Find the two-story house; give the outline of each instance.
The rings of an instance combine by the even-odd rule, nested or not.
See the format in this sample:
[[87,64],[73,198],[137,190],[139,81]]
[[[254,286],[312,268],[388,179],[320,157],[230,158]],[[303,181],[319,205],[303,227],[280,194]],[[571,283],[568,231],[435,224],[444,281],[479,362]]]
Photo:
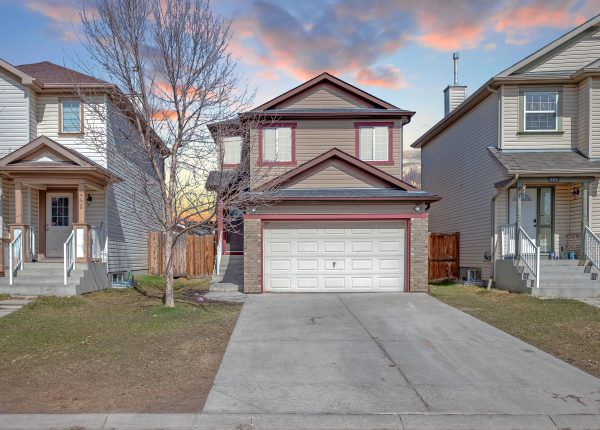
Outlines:
[[[0,213],[2,229],[4,278],[0,282],[0,293],[31,295],[69,295],[104,288],[128,273],[147,270],[147,234],[149,222],[141,222],[137,215],[143,211],[144,199],[135,195],[140,188],[139,178],[136,174],[141,161],[133,155],[131,136],[135,136],[135,129],[110,96],[111,85],[95,78],[48,62],[14,66],[0,59]],[[148,171],[146,185],[150,187],[159,180]],[[83,97],[82,91],[93,95]]]
[[250,179],[240,191],[244,207],[237,209],[239,222],[222,223],[233,208],[221,208],[219,219],[219,248],[222,252],[221,277],[231,273],[238,276],[244,292],[253,293],[265,291],[292,292],[334,292],[427,291],[428,206],[439,198],[414,188],[401,180],[403,156],[402,148],[403,130],[415,113],[392,105],[327,73],[318,76],[246,113],[239,115],[238,121],[214,124],[209,127],[221,149],[220,170],[209,176],[206,187],[216,190],[220,198],[231,193],[231,181]]
[[481,273],[484,282],[490,280],[499,287],[547,297],[600,297],[600,281],[596,280],[600,254],[600,242],[594,233],[600,233],[600,196],[597,191],[600,173],[600,16],[597,16],[490,79],[465,100],[465,87],[453,84],[446,89],[446,116],[412,145],[421,149],[422,186],[444,198],[430,210],[430,231],[437,233],[460,233],[460,264],[464,272]]

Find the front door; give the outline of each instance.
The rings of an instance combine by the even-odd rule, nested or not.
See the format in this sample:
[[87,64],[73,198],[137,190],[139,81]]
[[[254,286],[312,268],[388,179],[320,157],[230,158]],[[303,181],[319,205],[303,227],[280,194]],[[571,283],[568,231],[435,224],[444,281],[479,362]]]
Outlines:
[[47,193],[46,222],[46,257],[63,257],[63,245],[70,234],[72,230],[72,195],[65,193]]
[[[521,201],[522,212],[521,221],[521,226],[530,238],[539,246],[542,253],[549,253],[553,251],[553,232],[554,204],[553,191],[552,187],[528,187]],[[516,205],[517,194],[516,189],[509,189],[509,223],[513,225],[516,221]]]

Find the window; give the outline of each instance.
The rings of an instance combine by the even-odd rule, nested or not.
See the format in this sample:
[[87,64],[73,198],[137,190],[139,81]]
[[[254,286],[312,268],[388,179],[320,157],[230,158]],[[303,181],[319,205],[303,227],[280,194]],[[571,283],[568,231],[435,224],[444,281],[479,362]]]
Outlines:
[[223,165],[234,165],[239,164],[241,159],[242,137],[240,136],[231,136],[223,138]]
[[354,123],[357,130],[357,157],[364,161],[375,163],[392,163],[391,157],[392,133],[393,123]]
[[559,96],[558,92],[524,92],[524,131],[558,131],[558,100]]
[[283,124],[274,126],[271,124],[267,127],[262,127],[261,130],[262,141],[260,149],[260,153],[259,162],[272,163],[295,164],[295,149],[294,145],[295,133],[295,124]]
[[60,132],[63,133],[76,134],[82,132],[81,105],[80,99],[66,98],[60,100]]
[[69,197],[51,197],[51,225],[59,227],[69,226]]

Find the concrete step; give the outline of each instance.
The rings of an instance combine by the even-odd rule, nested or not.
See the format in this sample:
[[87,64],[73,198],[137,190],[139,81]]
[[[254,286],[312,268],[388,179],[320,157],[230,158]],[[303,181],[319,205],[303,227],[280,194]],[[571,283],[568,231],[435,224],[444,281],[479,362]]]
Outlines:
[[595,287],[548,287],[532,288],[531,293],[533,296],[543,298],[600,298],[600,285]]
[[243,284],[241,285],[230,283],[216,283],[212,284],[212,282],[209,287],[209,291],[218,292],[235,292],[242,291],[243,289]]
[[543,266],[582,266],[585,264],[580,260],[570,260],[566,259],[558,260],[553,260],[541,258],[540,261],[540,265]]
[[9,294],[15,296],[71,296],[76,295],[76,285],[22,285],[16,284],[11,286],[7,284],[0,284],[0,294]]

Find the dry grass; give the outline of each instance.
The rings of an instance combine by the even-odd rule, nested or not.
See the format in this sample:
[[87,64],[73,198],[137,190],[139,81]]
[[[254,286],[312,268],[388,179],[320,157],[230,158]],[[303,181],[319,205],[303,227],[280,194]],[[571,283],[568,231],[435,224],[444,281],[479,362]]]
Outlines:
[[221,360],[241,306],[213,303],[200,305],[180,304],[174,309],[165,308],[158,299],[147,297],[131,290],[111,290],[70,298],[41,298],[0,320],[0,397],[0,413],[53,412],[98,412],[117,411],[140,412],[197,412],[201,410]]
[[600,309],[575,300],[542,300],[523,294],[513,294],[505,291],[495,290],[488,291],[484,288],[456,284],[458,285],[430,285],[430,292],[432,296],[535,346],[600,378]]

